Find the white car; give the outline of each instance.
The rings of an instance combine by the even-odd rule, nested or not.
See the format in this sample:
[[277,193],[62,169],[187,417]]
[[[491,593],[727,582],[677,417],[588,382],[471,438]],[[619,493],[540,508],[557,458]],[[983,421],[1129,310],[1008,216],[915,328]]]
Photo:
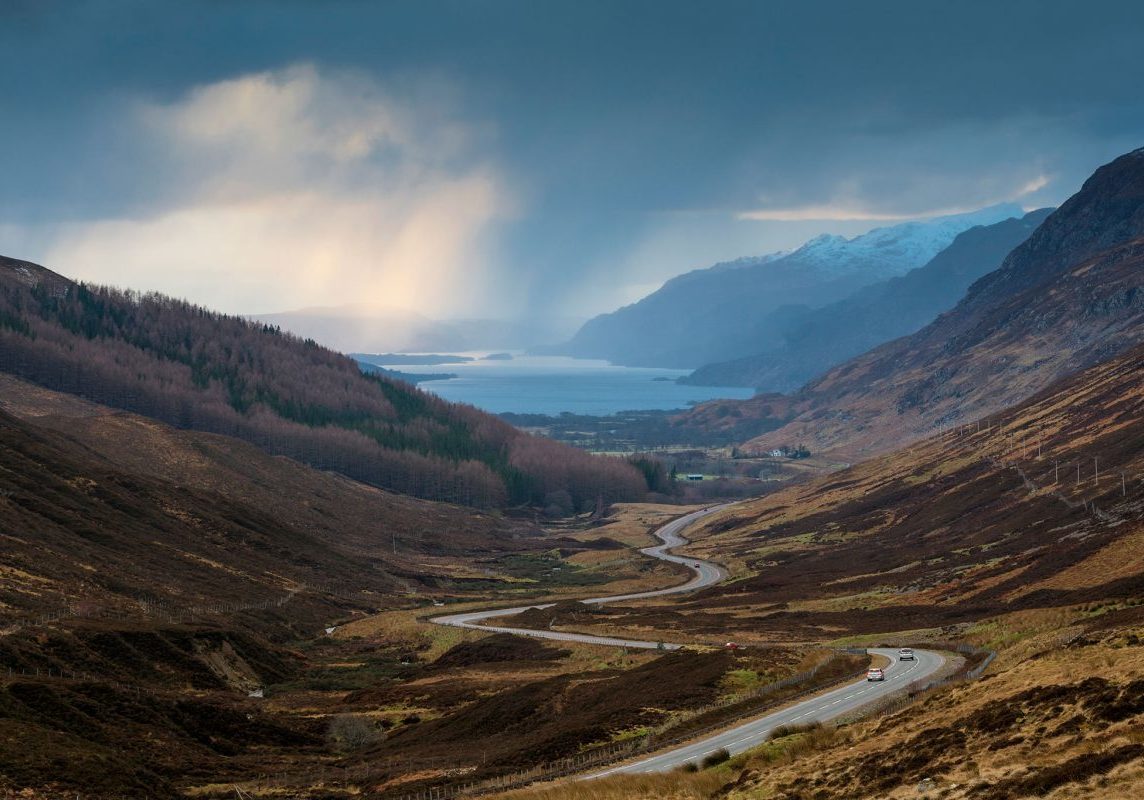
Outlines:
[[898,656],[899,660],[904,661],[911,661],[915,660],[914,651],[910,648],[901,648],[898,652]]
[[883,670],[879,668],[872,668],[867,671],[867,681],[885,681],[885,675]]

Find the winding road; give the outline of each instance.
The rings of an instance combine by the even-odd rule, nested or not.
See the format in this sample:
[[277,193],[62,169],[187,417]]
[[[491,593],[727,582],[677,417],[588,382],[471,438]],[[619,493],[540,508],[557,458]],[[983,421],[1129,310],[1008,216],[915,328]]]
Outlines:
[[[666,552],[671,548],[686,544],[688,540],[681,535],[682,530],[702,518],[721,510],[724,506],[714,506],[684,516],[662,526],[655,534],[661,541],[660,545],[644,548],[640,552],[651,557],[685,565],[695,574],[685,583],[665,589],[586,599],[580,602],[591,604],[603,604],[690,592],[718,583],[727,577],[726,569],[711,562],[671,554]],[[432,618],[431,623],[491,632],[509,633],[538,638],[645,649],[679,649],[682,645],[551,631],[484,625],[483,621],[518,614],[533,608],[540,609],[552,607],[556,603],[544,603],[492,610],[475,611]]]
[[[733,755],[763,743],[778,726],[825,722],[847,714],[937,672],[946,661],[939,653],[915,649],[915,661],[900,661],[896,650],[875,648],[868,651],[886,657],[891,662],[885,668],[885,680],[880,682],[855,681],[691,743],[628,763],[585,775],[580,779],[591,779],[610,775],[668,771],[689,762],[697,763],[705,756],[723,748]],[[585,599],[584,603],[603,604],[690,592],[718,583],[729,576],[725,569],[712,562],[671,554],[669,550],[687,543],[681,532],[695,522],[726,507],[721,505],[694,512],[667,523],[654,533],[663,543],[640,550],[648,556],[685,565],[695,574],[685,583],[665,589]],[[548,630],[538,630],[481,624],[488,620],[514,615],[533,608],[549,608],[555,602],[439,616],[429,620],[435,624],[555,640],[646,649],[679,649],[682,645]]]

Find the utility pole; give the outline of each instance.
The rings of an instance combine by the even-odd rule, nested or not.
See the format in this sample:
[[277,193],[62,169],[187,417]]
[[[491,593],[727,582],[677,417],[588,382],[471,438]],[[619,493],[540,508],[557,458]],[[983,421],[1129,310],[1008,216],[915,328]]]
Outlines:
[[1055,459],[1054,464],[1054,485],[1057,485],[1059,482],[1059,461]]
[[1098,486],[1099,478],[1099,474],[1098,457],[1094,455],[1094,484]]
[[1079,488],[1081,478],[1080,477],[1081,467],[1080,462],[1078,459],[1077,466],[1077,485]]

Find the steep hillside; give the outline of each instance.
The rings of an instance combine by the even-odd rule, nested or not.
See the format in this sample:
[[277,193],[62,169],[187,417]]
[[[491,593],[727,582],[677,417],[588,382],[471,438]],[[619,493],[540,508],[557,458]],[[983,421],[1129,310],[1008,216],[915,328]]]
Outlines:
[[74,283],[36,264],[0,257],[0,370],[54,389],[187,428],[242,438],[272,452],[406,494],[485,507],[542,502],[549,493],[568,490],[579,507],[605,500],[638,499],[647,491],[641,475],[624,461],[592,457],[581,451],[526,434],[474,408],[447,403],[397,380],[363,374],[352,359],[262,324],[225,316],[171,298]]
[[1017,206],[1002,205],[967,214],[877,229],[851,240],[829,235],[819,236],[792,253],[746,259],[688,273],[668,281],[662,288],[632,305],[592,319],[566,344],[553,351],[574,356],[605,359],[622,365],[695,368],[708,363],[757,354],[778,342],[790,323],[802,313],[800,306],[819,307],[843,298],[860,288],[921,266],[950,244],[956,235],[973,226],[993,223],[1023,213]]
[[1031,234],[1049,214],[1051,209],[1041,209],[1021,217],[972,228],[959,234],[948,247],[937,254],[923,267],[862,289],[840,301],[793,316],[775,349],[745,358],[706,365],[682,381],[697,385],[726,386],[751,386],[762,392],[791,392],[830,367],[895,338],[913,333],[956,304],[974,281],[999,267],[1005,257]]
[[708,612],[749,614],[752,635],[825,637],[974,624],[985,617],[1037,608],[1058,608],[1093,602],[1131,603],[1144,595],[1144,562],[1139,552],[1144,535],[1144,346],[1057,383],[1016,407],[839,472],[741,505],[708,523],[697,551],[718,555],[736,566],[742,580],[709,590],[690,605]]
[[448,565],[477,556],[529,550],[523,527],[470,509],[397,495],[267,454],[251,444],[219,435],[177,430],[145,418],[100,407],[0,375],[0,525],[7,539],[0,560],[0,604],[6,624],[76,609],[112,611],[145,618],[153,605],[193,616],[196,609],[289,603],[282,613],[297,623],[314,625],[351,607],[371,607],[383,598],[447,582]]

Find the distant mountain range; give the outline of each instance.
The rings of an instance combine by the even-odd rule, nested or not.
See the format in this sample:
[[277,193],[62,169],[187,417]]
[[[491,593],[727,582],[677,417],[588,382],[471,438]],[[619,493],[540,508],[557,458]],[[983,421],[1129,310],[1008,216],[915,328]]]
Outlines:
[[933,257],[927,264],[904,274],[863,288],[844,299],[820,308],[789,314],[785,331],[772,349],[753,356],[703,366],[681,381],[689,384],[716,386],[750,386],[762,392],[789,392],[838,363],[895,338],[914,332],[954,305],[976,279],[996,269],[1008,253],[1027,238],[1048,215],[1052,209],[1041,209],[1017,218],[971,228],[957,235],[949,246]]
[[827,235],[818,236],[793,252],[737,260],[678,276],[639,302],[589,320],[568,343],[545,351],[578,357],[603,358],[620,365],[695,368],[708,363],[755,355],[778,344],[790,324],[807,310],[840,300],[864,286],[902,274],[925,264],[963,231],[1025,214],[1018,205],[1002,204],[972,212],[880,228],[853,239]]
[[806,443],[812,450],[844,452],[856,457],[887,450],[929,434],[944,425],[977,419],[1032,396],[1058,379],[1115,356],[1144,341],[1144,152],[1141,148],[1098,169],[1081,190],[1047,218],[1028,239],[1009,254],[999,268],[975,282],[959,304],[916,333],[888,343],[835,367],[791,396],[762,395],[740,403],[716,402],[689,412],[691,425],[737,413],[740,417],[761,416],[783,420],[783,426],[748,443],[752,449],[763,450],[788,442]]

